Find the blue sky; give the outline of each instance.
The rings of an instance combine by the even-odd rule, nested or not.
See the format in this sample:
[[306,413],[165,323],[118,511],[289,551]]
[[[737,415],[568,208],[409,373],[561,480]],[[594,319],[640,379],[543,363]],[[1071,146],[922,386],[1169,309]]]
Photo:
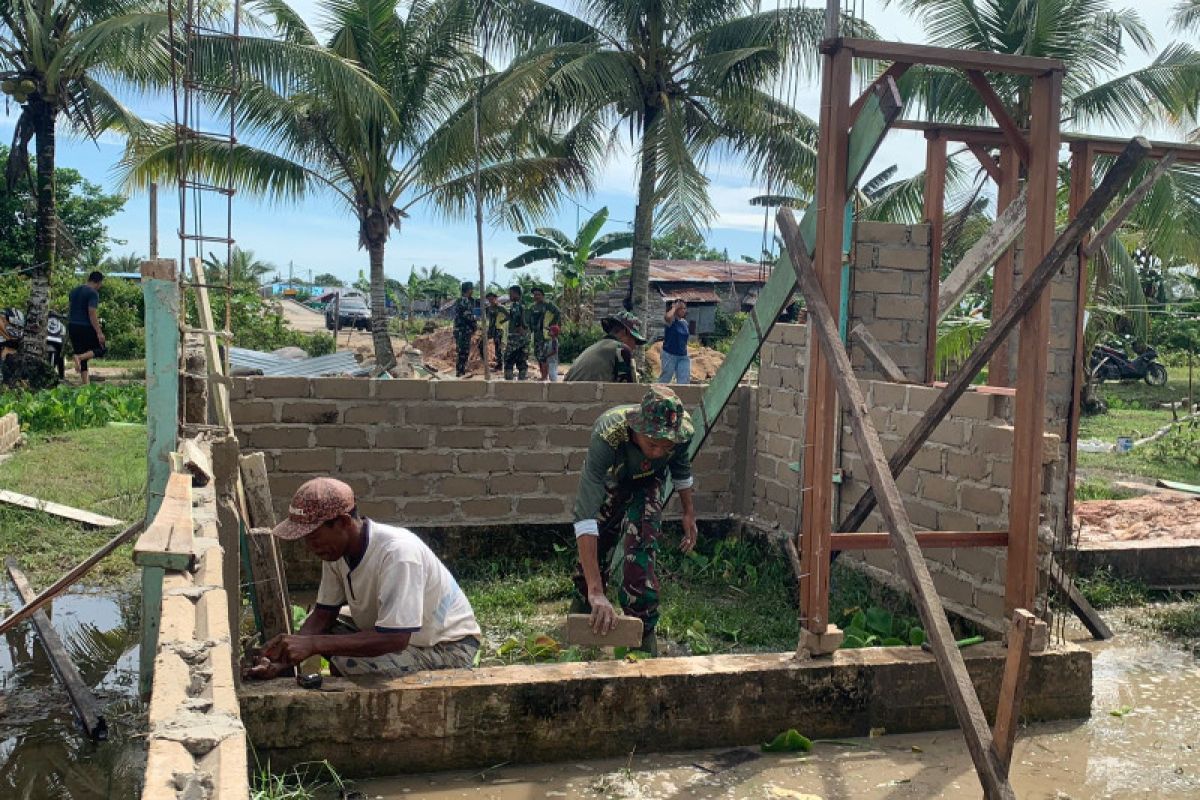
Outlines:
[[[233,234],[239,245],[279,267],[285,279],[291,263],[297,278],[328,271],[349,280],[367,269],[366,253],[357,248],[357,224],[339,201],[325,194],[299,204],[280,205],[241,196],[235,198]],[[389,241],[386,259],[387,275],[403,280],[412,267],[438,266],[464,278],[478,275],[473,222],[448,220],[427,207],[421,207]],[[708,236],[710,246],[728,250],[732,258],[759,253],[762,241],[764,211],[750,207],[747,200],[763,190],[743,168],[733,163],[715,162],[708,165],[712,200],[717,212]],[[635,168],[627,152],[617,154],[598,177],[596,194],[567,201],[548,223],[571,233],[591,211],[607,205],[611,221],[607,230],[621,229],[633,216],[635,201]],[[65,136],[59,138],[58,164],[78,169],[85,177],[114,191],[120,190],[113,171],[124,147],[118,138],[105,136],[100,142],[77,141]],[[109,222],[110,235],[125,243],[112,245],[115,254],[148,252],[148,202],[145,193],[131,195],[124,210]],[[896,163],[904,176],[923,169],[924,147],[918,133],[893,132],[875,158],[872,172]],[[893,4],[885,7],[881,0],[866,0],[866,17],[881,33],[897,41],[922,42],[922,28]],[[485,227],[485,261],[490,281],[495,263],[500,265],[524,249],[510,230]],[[163,257],[177,255],[178,206],[172,194],[160,192],[159,237]],[[1154,0],[1136,6],[1160,48],[1174,38],[1167,23],[1173,2]],[[818,116],[819,89],[815,84],[800,91],[797,105],[813,118]],[[318,21],[317,0],[297,0],[293,4],[310,23]],[[1171,139],[1172,133],[1163,129],[1142,131],[1092,128],[1093,133],[1128,135],[1139,132]],[[161,102],[148,102],[138,112],[161,119],[170,109]],[[0,138],[11,140],[13,119],[0,115]],[[1123,68],[1142,67],[1150,58],[1135,52]],[[494,272],[502,283],[509,271],[498,265]]]

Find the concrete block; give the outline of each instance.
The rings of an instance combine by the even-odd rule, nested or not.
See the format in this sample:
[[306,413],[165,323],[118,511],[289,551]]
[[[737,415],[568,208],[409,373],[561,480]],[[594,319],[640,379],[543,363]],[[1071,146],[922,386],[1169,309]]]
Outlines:
[[909,469],[933,473],[937,475],[944,475],[944,460],[950,456],[945,449],[926,444],[915,455],[909,465]]
[[984,480],[990,473],[990,466],[987,459],[978,454],[965,454],[953,451],[947,451],[945,458],[945,474],[949,477],[957,479],[978,480]]
[[456,504],[448,500],[411,499],[398,502],[399,512],[410,526],[437,521],[442,521],[454,518],[457,510]]
[[368,378],[323,377],[311,379],[312,397],[319,399],[368,399],[371,395],[371,382]]
[[566,503],[563,499],[557,498],[531,497],[517,499],[516,511],[519,515],[537,517],[544,517],[554,519],[563,517],[567,513]]
[[480,473],[505,472],[511,467],[511,459],[509,453],[502,451],[486,451],[482,452],[461,453],[457,455],[457,463],[459,472],[467,474]]
[[975,590],[974,607],[982,614],[996,621],[997,624],[1005,618],[1005,598],[1003,592],[1003,585],[999,584],[994,591],[991,585],[977,585]]
[[279,453],[276,459],[276,469],[283,472],[327,473],[335,470],[337,450],[324,448],[318,449],[287,451]]
[[508,426],[513,425],[514,411],[510,406],[498,405],[490,405],[486,406],[464,406],[461,411],[463,425]]
[[397,507],[396,501],[391,498],[382,498],[378,499],[370,500],[357,499],[357,506],[360,514],[364,515],[373,519],[391,520],[395,518]]
[[[545,491],[550,494],[569,496],[573,498],[579,486],[580,480],[578,474],[570,473],[559,475],[547,475],[542,478],[542,484]],[[718,482],[713,480],[713,476],[704,476],[704,492],[709,493],[720,490]]]
[[512,499],[507,497],[484,497],[461,501],[460,505],[463,515],[469,518],[477,520],[495,520],[509,517],[512,513]]
[[564,428],[552,427],[547,430],[547,442],[552,447],[575,448],[586,448],[590,442],[591,432],[590,428]]
[[906,244],[911,242],[913,229],[921,226],[911,226],[877,221],[861,220],[856,222],[854,235],[856,244],[860,246],[869,243],[898,244]]
[[492,495],[519,495],[538,491],[540,484],[539,476],[528,474],[496,474],[489,477],[488,482],[488,493]]
[[568,614],[564,640],[569,644],[590,647],[636,647],[640,645],[643,633],[643,622],[637,618],[618,614],[615,628],[607,634],[599,635],[592,631],[589,614]]
[[805,346],[807,343],[807,326],[800,324],[781,324],[775,326],[775,330],[779,332],[780,339],[784,345],[799,346]]
[[374,402],[372,403],[358,403],[348,406],[343,413],[343,419],[348,424],[361,424],[390,423],[396,421],[395,409],[389,404]]
[[321,426],[314,430],[316,446],[321,447],[350,448],[368,448],[370,445],[367,428],[343,426]]
[[297,423],[315,425],[337,424],[341,418],[341,409],[337,403],[331,402],[296,402],[292,403],[284,403],[280,413],[280,421],[284,423]]
[[565,453],[557,452],[538,452],[514,457],[513,471],[520,473],[562,473],[566,468],[567,461]]
[[904,292],[903,274],[899,272],[874,269],[856,270],[854,277],[854,303],[860,299],[859,293],[865,293],[898,294]]
[[981,488],[967,484],[962,484],[959,488],[960,503],[962,510],[981,515],[992,516],[999,516],[1003,511],[1004,505],[1003,496],[998,490],[987,488]]
[[[564,405],[540,405],[519,406],[516,410],[516,425],[521,426],[538,426],[547,428],[561,426],[569,424],[574,412],[572,408]],[[584,412],[592,412],[592,408],[586,408]],[[596,417],[593,413],[592,422]]]
[[415,475],[428,473],[453,472],[455,455],[442,453],[404,452],[399,455],[399,472]]
[[1055,434],[1049,433],[1043,434],[1043,463],[1046,464],[1057,462],[1061,456],[1061,437]]
[[579,450],[568,453],[567,460],[567,470],[573,474],[579,472],[582,468],[586,459],[586,451]]
[[930,436],[928,441],[933,443],[944,444],[956,447],[962,446],[968,439],[968,428],[964,420],[944,419],[937,427]]
[[890,297],[886,303],[879,303],[876,312],[880,319],[918,320],[924,318],[927,310],[926,304],[923,298],[904,295]]
[[410,428],[389,427],[375,429],[375,444],[377,448],[408,449],[416,449],[425,448],[430,445],[432,431],[426,430],[418,430]]
[[945,509],[938,511],[938,529],[953,531],[973,531],[979,529],[978,520],[972,515],[966,512]]
[[946,478],[928,474],[921,476],[919,493],[922,498],[929,501],[953,508],[957,507],[957,500],[958,482]]
[[457,405],[446,403],[430,403],[411,407],[406,409],[406,419],[410,425],[430,425],[437,426],[458,425],[460,409]]
[[[494,381],[489,383],[492,395],[495,399],[508,401],[531,402],[539,402],[545,399],[545,388],[547,384],[534,381],[521,382],[517,381]],[[565,384],[551,384],[556,386]]]
[[[204,592],[196,604],[195,610],[196,626],[196,638],[202,640],[206,639],[228,644],[230,640],[228,597],[224,588],[211,588]],[[228,649],[225,655],[228,659]]]
[[968,391],[957,400],[950,411],[953,416],[964,417],[979,420],[988,420],[994,416],[994,402],[995,398],[991,395]]
[[455,400],[467,400],[482,399],[488,396],[488,385],[481,381],[445,380],[433,382],[433,398],[438,401]]
[[433,381],[422,380],[377,380],[371,382],[375,398],[383,400],[428,400],[431,396]]
[[393,477],[389,476],[378,479],[374,485],[374,494],[378,497],[401,499],[409,497],[423,497],[429,495],[431,479],[427,477]]
[[896,384],[883,381],[871,381],[869,385],[871,389],[871,405],[876,408],[904,411],[906,407],[907,386],[900,384]]
[[[625,383],[601,383],[595,385],[599,386],[599,398],[602,405],[606,408],[615,405],[639,403],[646,393],[648,387],[640,383],[633,384]],[[550,388],[548,396],[552,401],[557,399],[556,390]],[[579,386],[583,384],[570,384],[560,383],[551,385],[564,387]]]
[[444,477],[438,481],[436,490],[438,494],[451,498],[475,497],[487,494],[487,484],[483,478],[459,476]]
[[969,441],[971,448],[982,453],[996,455],[1007,458],[1011,457],[1013,442],[1013,427],[1009,425],[994,425],[984,424],[973,426]]
[[927,271],[929,267],[930,252],[927,248],[917,247],[897,247],[885,246],[878,249],[877,263],[879,268],[912,271]]
[[233,424],[240,425],[263,423],[270,423],[276,421],[275,415],[276,411],[274,403],[269,401],[262,402],[248,401],[231,402],[230,409]]
[[395,471],[397,467],[397,454],[394,450],[382,449],[374,450],[343,450],[340,455],[340,471],[344,473],[390,473]]
[[1003,600],[1003,576],[999,569],[1001,551],[997,548],[963,547],[954,550],[953,561],[954,567],[977,578],[976,587],[1000,582],[1001,604]]
[[242,431],[243,434],[248,434],[249,445],[254,448],[277,449],[297,449],[311,447],[312,439],[312,433],[310,428],[293,426],[267,426],[261,427],[255,426]]
[[247,388],[248,396],[256,398],[286,398],[301,399],[311,397],[311,379],[299,377],[254,377],[247,380]]
[[544,431],[538,428],[530,428],[499,430],[495,431],[493,438],[494,446],[498,448],[519,449],[527,449],[539,447],[544,441]]
[[440,448],[469,449],[482,448],[484,444],[485,432],[479,429],[465,428],[440,428],[435,430],[435,446]]

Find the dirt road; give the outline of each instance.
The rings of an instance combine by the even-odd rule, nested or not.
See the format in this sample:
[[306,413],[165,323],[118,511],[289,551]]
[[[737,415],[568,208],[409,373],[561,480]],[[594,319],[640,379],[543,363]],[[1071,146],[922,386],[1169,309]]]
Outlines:
[[307,333],[320,332],[326,332],[324,316],[321,312],[315,311],[293,300],[283,299],[280,303],[285,321],[295,330]]

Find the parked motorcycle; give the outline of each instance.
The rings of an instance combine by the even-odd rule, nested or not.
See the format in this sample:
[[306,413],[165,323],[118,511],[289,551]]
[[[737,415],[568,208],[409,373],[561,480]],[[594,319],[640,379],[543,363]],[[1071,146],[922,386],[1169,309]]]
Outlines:
[[1149,386],[1164,386],[1168,379],[1168,372],[1165,366],[1156,361],[1157,353],[1153,347],[1147,347],[1134,358],[1130,360],[1124,351],[1099,343],[1094,349],[1091,356],[1091,371],[1095,381],[1102,382],[1108,380],[1125,381],[1144,380]]
[[[0,309],[0,358],[19,351],[25,334],[25,317],[22,309],[10,308]],[[65,376],[65,362],[64,349],[66,337],[66,324],[60,315],[51,312],[47,323],[46,352],[47,361],[55,368],[60,379]]]

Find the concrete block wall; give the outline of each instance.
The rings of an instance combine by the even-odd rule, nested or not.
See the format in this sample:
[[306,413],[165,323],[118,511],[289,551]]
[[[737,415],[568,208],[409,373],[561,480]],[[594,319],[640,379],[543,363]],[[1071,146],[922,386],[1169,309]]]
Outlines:
[[[851,285],[849,329],[860,323],[864,324],[911,380],[922,380],[928,332],[927,327],[930,253],[928,225],[898,225],[860,220],[855,227],[855,244],[851,261]],[[850,356],[857,375],[863,378],[885,379],[884,375],[860,347],[850,346]]]
[[750,503],[751,522],[755,527],[795,531],[799,524],[799,502],[800,474],[790,466],[802,460],[805,425],[804,391],[808,358],[807,325],[776,324],[760,352],[759,381],[757,395],[757,420],[753,430],[754,444],[752,489]]
[[[418,528],[473,525],[554,524],[569,522],[592,424],[602,412],[618,404],[639,402],[647,387],[629,384],[508,382],[279,378],[234,379],[230,407],[242,449],[265,452],[276,511],[282,515],[295,489],[307,479],[328,474],[353,485],[365,515]],[[735,397],[695,462],[697,513],[706,518],[724,518],[737,507],[733,469],[739,404]],[[688,407],[698,403],[702,386],[676,387]],[[678,501],[674,501],[667,515],[678,514]]]
[[11,451],[19,442],[21,438],[21,431],[18,417],[15,412],[10,412],[0,417],[0,453],[6,453]]

